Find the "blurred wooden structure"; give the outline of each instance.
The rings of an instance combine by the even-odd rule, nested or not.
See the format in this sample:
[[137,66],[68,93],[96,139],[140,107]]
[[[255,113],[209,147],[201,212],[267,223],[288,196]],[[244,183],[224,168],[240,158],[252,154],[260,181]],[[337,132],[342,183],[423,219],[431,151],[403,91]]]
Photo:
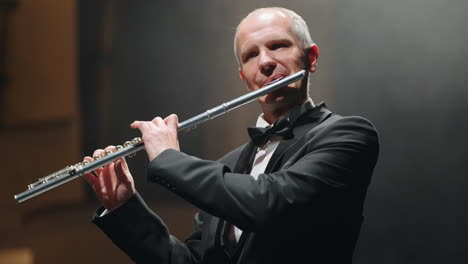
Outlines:
[[0,263],[32,263],[36,251],[29,242],[35,235],[34,230],[31,234],[23,232],[26,226],[32,223],[37,215],[47,214],[48,211],[84,201],[84,188],[82,183],[78,181],[51,192],[45,196],[17,206],[12,195],[26,190],[27,185],[59,168],[63,167],[68,163],[76,162],[80,157],[79,122],[76,70],[76,13],[74,1],[40,0],[42,1],[18,1],[15,8],[11,10],[8,19],[8,31],[3,40],[8,50],[4,59],[7,66],[8,81],[1,92],[3,100],[1,108],[0,137],[4,150],[0,155],[2,166],[1,180],[3,190],[0,194],[0,205],[3,213],[0,228],[3,239],[0,246],[6,253],[0,255]]
[[76,57],[75,10],[74,1],[20,1],[10,16],[9,31],[5,44],[9,47],[6,60],[8,67],[8,83],[2,92],[4,100],[1,110],[1,121],[0,140],[7,151],[3,151],[0,157],[2,161],[2,176],[3,188],[8,191],[1,192],[0,203],[5,214],[0,230],[4,232],[12,232],[12,227],[19,228],[28,220],[27,216],[39,210],[53,206],[61,206],[82,201],[84,197],[82,184],[78,182],[65,186],[45,197],[20,206],[16,205],[12,198],[14,194],[25,190],[27,185],[59,168],[76,161],[80,158],[79,141],[79,113],[77,105]]
[[[5,61],[7,66],[8,82],[1,91],[3,100],[0,109],[0,138],[4,151],[0,153],[2,190],[0,194],[0,208],[2,212],[0,223],[0,263],[22,264],[85,263],[131,263],[130,259],[117,248],[90,222],[92,213],[98,205],[86,198],[86,186],[82,180],[76,180],[19,205],[14,202],[13,195],[26,190],[27,185],[52,172],[80,160],[82,156],[81,149],[78,72],[77,23],[77,4],[75,0],[60,1],[48,0],[18,1],[17,6],[9,13],[8,33],[5,41],[8,51]],[[189,224],[181,228],[180,219],[191,219],[194,213],[194,209],[180,208],[165,205],[159,208],[159,213],[170,222],[179,238],[190,232]]]

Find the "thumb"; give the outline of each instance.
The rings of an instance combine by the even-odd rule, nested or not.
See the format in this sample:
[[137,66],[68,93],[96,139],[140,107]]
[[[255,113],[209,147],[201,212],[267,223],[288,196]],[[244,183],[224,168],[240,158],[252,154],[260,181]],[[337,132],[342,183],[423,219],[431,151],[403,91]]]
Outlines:
[[126,184],[130,184],[132,191],[134,191],[133,177],[132,176],[130,172],[127,164],[125,158],[121,158],[117,160],[116,159],[115,164],[116,174],[120,181]]

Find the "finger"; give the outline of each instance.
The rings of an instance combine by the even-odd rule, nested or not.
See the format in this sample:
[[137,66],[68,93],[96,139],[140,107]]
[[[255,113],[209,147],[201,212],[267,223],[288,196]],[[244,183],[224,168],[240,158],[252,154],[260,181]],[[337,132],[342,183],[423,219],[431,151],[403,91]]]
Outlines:
[[[95,184],[99,181],[97,176],[95,172],[94,174],[94,171],[90,172],[89,172],[84,175],[83,174],[83,178],[89,183],[90,186],[94,188]],[[87,156],[82,159],[91,162],[94,160],[90,157]]]
[[164,121],[161,117],[157,116],[159,117],[155,117],[151,122],[157,126],[159,127],[164,126],[166,125]]
[[103,174],[101,174],[105,177],[100,177],[101,180],[105,180],[101,182],[108,182],[112,184],[107,186],[109,186],[113,189],[114,189],[115,183],[115,163],[111,162],[105,166],[103,170]]
[[[94,151],[93,156],[93,160],[99,159],[98,158],[98,156],[101,156],[101,158],[104,154],[104,150],[102,149],[98,149]],[[94,171],[97,171],[97,174],[99,174],[99,171],[102,169],[100,168]]]
[[[94,172],[87,173],[83,176],[86,181],[92,186],[94,186],[97,182],[98,181],[97,176]],[[87,156],[82,160],[86,161],[91,162],[94,160],[91,157]]]
[[87,161],[87,163],[92,163],[94,160],[92,157],[86,156],[83,158],[83,161]]
[[144,121],[134,121],[131,125],[130,123],[130,127],[136,129],[134,128],[139,128],[143,122]]
[[128,166],[125,159],[123,158],[121,158],[115,161],[115,167],[116,173],[120,180],[127,183],[132,181],[131,180],[129,177],[130,176],[131,178],[130,170],[129,172]]
[[107,155],[116,151],[116,147],[112,145],[108,146],[103,150],[107,153],[105,154]]
[[102,154],[104,151],[103,149],[98,149],[94,151],[93,156],[94,157]]
[[152,127],[156,126],[155,125],[152,121],[134,121],[130,126],[135,129],[135,128],[140,130],[141,132],[146,131]]
[[108,150],[115,151],[116,149],[116,147],[112,145],[107,146],[104,150]]
[[148,121],[134,121],[131,125],[132,128],[137,129],[138,129],[143,136],[144,136],[144,134],[148,132],[151,128],[151,127],[155,127],[155,126],[152,122]]
[[167,117],[166,116],[165,120],[164,120],[168,127],[174,130],[177,130],[178,126],[178,116],[174,114],[172,114]]
[[83,174],[83,178],[93,187],[98,183],[98,177],[94,176],[92,172],[88,173],[87,172],[84,176]]
[[[94,159],[88,156],[87,156],[85,157],[84,157],[83,161],[88,161],[88,163],[90,163],[94,161]],[[95,178],[99,177],[98,176],[95,172],[96,171],[92,171],[86,174],[90,174]]]

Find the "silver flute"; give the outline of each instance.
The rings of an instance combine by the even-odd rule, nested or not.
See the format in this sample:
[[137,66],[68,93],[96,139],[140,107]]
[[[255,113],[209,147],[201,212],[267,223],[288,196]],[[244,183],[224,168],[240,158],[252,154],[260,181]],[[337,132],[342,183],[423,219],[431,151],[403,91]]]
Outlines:
[[[52,189],[104,166],[120,158],[133,155],[137,151],[144,149],[144,142],[138,137],[131,141],[127,141],[122,145],[117,145],[115,151],[108,150],[100,155],[94,157],[92,162],[85,160],[74,165],[70,165],[45,177],[41,178],[37,181],[28,185],[28,190],[13,196],[17,203],[21,203],[29,199]],[[213,108],[180,123],[177,131],[184,131],[194,127],[208,120],[210,120],[229,111],[251,102],[256,99],[273,91],[302,79],[307,75],[307,71],[303,70],[292,75],[276,80],[262,88],[251,92]]]

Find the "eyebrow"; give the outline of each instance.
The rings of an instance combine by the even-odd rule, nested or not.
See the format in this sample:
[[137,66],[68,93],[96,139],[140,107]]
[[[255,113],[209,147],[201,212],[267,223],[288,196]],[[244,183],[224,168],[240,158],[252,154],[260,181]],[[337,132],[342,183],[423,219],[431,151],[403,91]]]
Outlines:
[[266,42],[266,46],[267,45],[274,43],[285,43],[292,44],[293,42],[294,41],[288,38],[280,38],[282,39],[277,39],[271,40]]
[[[276,43],[281,43],[292,44],[294,41],[289,38],[283,38],[279,39],[274,39],[266,41],[265,44],[267,46]],[[254,48],[255,50],[256,45],[249,45],[252,47],[250,47],[244,51],[241,51],[240,53],[240,57],[243,58],[246,54],[250,53]]]
[[[292,39],[288,38],[280,38],[278,39],[274,39],[268,40],[265,42],[267,46],[268,45],[272,43],[289,43],[291,44],[295,42]],[[248,51],[252,49],[254,47],[248,47],[250,48],[246,49]],[[249,46],[253,46],[252,45],[249,45]],[[254,46],[255,46],[257,45],[253,45]]]

